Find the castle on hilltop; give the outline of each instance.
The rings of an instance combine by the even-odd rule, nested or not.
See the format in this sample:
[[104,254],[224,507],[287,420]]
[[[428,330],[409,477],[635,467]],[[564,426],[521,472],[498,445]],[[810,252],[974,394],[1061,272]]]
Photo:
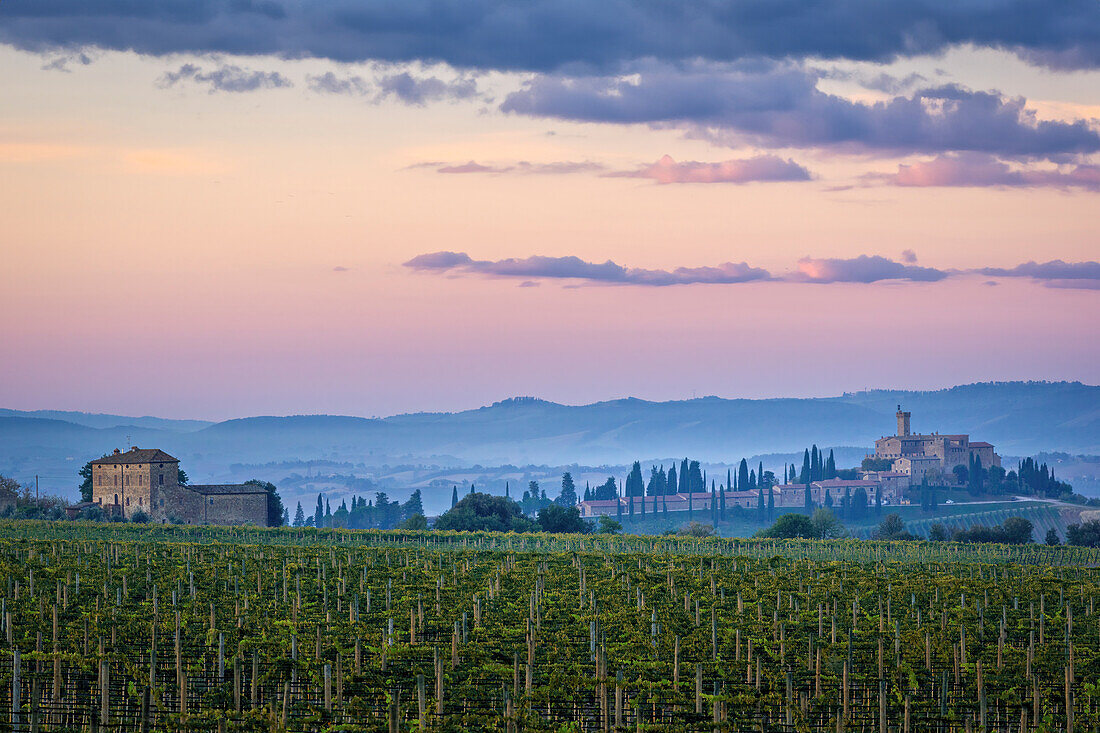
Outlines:
[[907,474],[911,484],[918,484],[932,472],[931,478],[950,478],[954,467],[961,465],[969,468],[976,459],[983,468],[1001,465],[1001,458],[994,451],[994,446],[988,442],[970,441],[968,434],[912,434],[911,429],[911,412],[903,411],[898,404],[897,417],[897,434],[876,439],[874,454],[870,458],[892,461],[892,471]]
[[91,461],[92,471],[92,503],[101,507],[106,514],[130,518],[139,511],[160,522],[176,519],[189,523],[268,525],[268,504],[271,498],[267,490],[255,484],[199,485],[180,485],[179,480],[178,460],[160,449],[142,449],[135,446],[125,452],[115,449],[112,455]]

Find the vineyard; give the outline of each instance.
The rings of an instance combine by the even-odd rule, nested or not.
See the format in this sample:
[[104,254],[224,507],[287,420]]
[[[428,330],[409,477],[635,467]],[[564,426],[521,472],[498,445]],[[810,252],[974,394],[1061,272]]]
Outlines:
[[1100,550],[1079,548],[954,544],[695,539],[691,538],[335,531],[18,522],[0,524],[1,705],[4,730],[173,731],[645,730],[650,731],[1086,731],[1100,726],[1100,610]]

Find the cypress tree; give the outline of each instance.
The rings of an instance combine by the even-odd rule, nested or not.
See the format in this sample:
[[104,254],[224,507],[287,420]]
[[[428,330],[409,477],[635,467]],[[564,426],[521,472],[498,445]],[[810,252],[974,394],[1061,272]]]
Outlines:
[[454,485],[453,487],[451,503],[451,508],[454,508],[458,502],[458,498],[457,485]]
[[758,491],[758,518],[762,523],[765,519],[765,504],[762,487]]
[[762,467],[762,461],[758,463],[757,478],[757,483],[763,485],[764,474],[763,465]]
[[809,484],[805,484],[804,506],[807,511],[812,510],[814,505],[812,497],[811,488]]
[[811,480],[819,480],[821,477],[821,457],[816,444],[812,444],[811,461]]
[[506,481],[506,487],[505,496],[506,498],[510,498],[510,487],[509,482]]
[[827,460],[824,478],[827,479],[835,479],[837,475],[836,467],[833,449],[830,449],[829,455]]
[[824,506],[831,509],[833,505],[833,501],[829,490],[827,487],[824,499]]
[[675,464],[670,467],[668,474],[666,493],[675,495],[675,494],[679,493],[679,488],[677,484],[677,474]]
[[318,493],[317,504],[314,517],[314,526],[318,528],[324,527],[324,507],[322,495]]
[[769,522],[774,516],[774,493],[769,486],[768,497],[768,516]]
[[[725,521],[726,511],[726,491],[729,487],[727,482],[726,490],[722,490],[719,496],[719,515],[720,521]],[[727,477],[727,481],[729,481],[729,474]]]
[[804,450],[804,454],[802,470],[799,479],[799,483],[807,483],[811,481],[812,471],[810,455],[809,450]]
[[737,480],[738,482],[738,487],[742,490],[751,490],[753,487],[749,485],[749,472],[746,460],[743,458],[740,463],[739,467]]
[[749,481],[748,481],[750,489],[753,487],[760,486],[762,487],[762,483],[757,480],[757,476],[755,470],[751,470],[749,476]]

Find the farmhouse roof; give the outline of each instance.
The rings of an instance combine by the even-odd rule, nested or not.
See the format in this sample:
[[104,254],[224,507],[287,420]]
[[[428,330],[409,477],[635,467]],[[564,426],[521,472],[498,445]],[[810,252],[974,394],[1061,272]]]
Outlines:
[[178,463],[178,460],[160,449],[141,449],[135,446],[125,452],[120,452],[116,449],[115,453],[92,461],[92,465],[162,463],[171,462]]

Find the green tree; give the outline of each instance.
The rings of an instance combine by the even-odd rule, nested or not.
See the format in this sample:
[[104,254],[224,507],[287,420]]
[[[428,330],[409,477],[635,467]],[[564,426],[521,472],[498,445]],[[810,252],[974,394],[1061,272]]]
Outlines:
[[826,508],[818,508],[813,513],[811,517],[811,521],[813,528],[813,537],[817,539],[833,539],[842,537],[846,535],[844,526],[832,511]]
[[802,538],[811,539],[815,537],[813,524],[811,518],[803,514],[788,513],[781,516],[772,526],[757,532],[755,536],[765,538],[785,539]]
[[473,493],[467,495],[450,510],[439,517],[435,524],[435,530],[474,531],[525,532],[535,531],[539,525],[525,517],[519,505],[515,502],[504,497],[480,493]]
[[931,541],[948,541],[950,537],[946,527],[942,522],[935,522],[929,527],[928,540]]
[[177,484],[181,486],[185,486],[189,484],[189,478],[186,472],[182,468],[178,468],[177,473]]
[[319,492],[317,499],[317,504],[314,515],[314,521],[313,526],[317,528],[323,528],[325,525],[324,518],[325,520],[324,504],[323,497]]
[[863,487],[857,487],[852,496],[850,509],[853,517],[858,519],[866,516],[868,504],[868,499],[866,491]]
[[457,485],[454,485],[452,491],[451,508],[454,508],[458,502],[458,498]]
[[1056,546],[1061,544],[1060,540],[1058,536],[1057,532],[1054,528],[1050,528],[1047,532],[1045,538],[1045,544],[1049,546]]
[[597,532],[600,534],[617,534],[621,532],[623,528],[621,523],[613,519],[607,515],[601,515],[598,520],[597,527]]
[[1009,518],[1004,521],[1002,526],[1005,534],[1005,541],[1010,544],[1026,544],[1031,543],[1033,539],[1034,527],[1033,522],[1023,517],[1018,516]]
[[906,531],[904,522],[899,515],[895,513],[891,513],[884,518],[872,535],[873,539],[882,540],[909,540],[916,539],[914,535]]
[[567,507],[556,504],[550,504],[539,511],[537,521],[542,531],[550,533],[560,533],[583,534],[588,532],[590,527],[581,517],[579,511],[575,506]]
[[768,493],[768,520],[772,519],[774,515],[774,491],[769,488]]
[[812,497],[811,488],[809,484],[806,483],[804,493],[804,508],[808,511],[812,511],[814,507],[814,503]]
[[77,472],[82,479],[80,486],[81,501],[90,503],[93,499],[93,472],[92,461],[89,461]]
[[301,527],[305,525],[305,518],[303,509],[300,500],[297,504],[297,508],[294,517],[292,526],[297,527]]
[[1066,534],[1067,540],[1067,544],[1071,545],[1089,547],[1100,547],[1100,519],[1094,519],[1079,523],[1068,525]]
[[715,531],[713,526],[695,521],[691,521],[678,530],[677,534],[681,536],[686,536],[700,538],[712,537],[715,536]]
[[419,531],[428,530],[428,524],[425,516],[421,513],[414,513],[406,518],[396,529]]
[[577,495],[573,479],[570,472],[565,472],[562,476],[562,486],[560,495],[555,501],[559,506],[566,507],[575,507],[577,503]]
[[422,495],[420,489],[416,489],[402,507],[403,514],[407,518],[417,515],[424,515],[424,510],[422,500]]

